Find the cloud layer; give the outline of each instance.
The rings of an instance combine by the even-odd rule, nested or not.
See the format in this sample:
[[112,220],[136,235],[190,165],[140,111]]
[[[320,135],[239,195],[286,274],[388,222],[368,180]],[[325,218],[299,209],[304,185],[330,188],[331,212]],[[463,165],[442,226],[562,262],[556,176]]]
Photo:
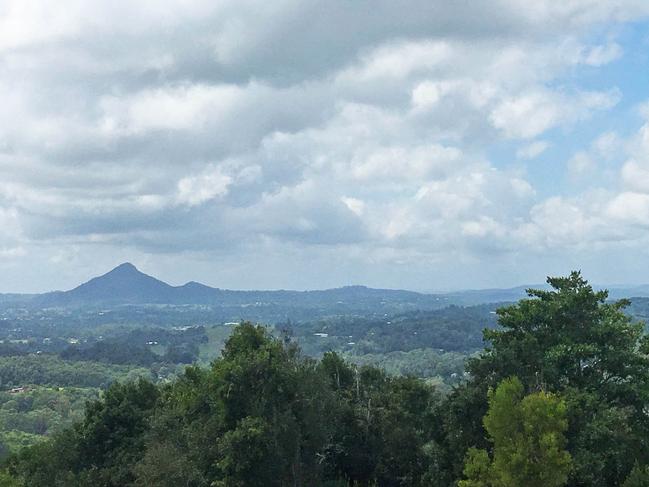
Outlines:
[[446,1],[380,2],[259,1],[29,2],[6,0],[0,7],[0,220],[0,269],[5,275],[0,291],[45,289],[68,286],[125,259],[177,283],[194,277],[222,287],[321,287],[356,282],[423,289],[517,283],[574,265],[592,267],[599,278],[621,279],[595,264],[600,252],[632,252],[645,247],[649,217],[649,110],[638,109],[639,122],[632,133],[604,131],[565,158],[556,185],[535,175],[535,167],[552,149],[571,147],[565,140],[618,107],[627,93],[600,73],[613,63],[625,63],[625,45],[616,37],[626,24],[642,22],[649,14],[647,2],[582,0],[529,2],[498,0],[454,4]]

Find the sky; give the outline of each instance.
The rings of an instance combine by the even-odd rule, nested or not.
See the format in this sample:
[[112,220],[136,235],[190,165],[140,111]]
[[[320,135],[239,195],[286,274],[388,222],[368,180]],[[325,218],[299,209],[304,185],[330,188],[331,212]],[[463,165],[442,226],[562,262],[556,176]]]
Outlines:
[[70,288],[125,261],[174,285],[194,279],[216,287],[240,289],[318,289],[353,284],[427,291],[511,286],[533,283],[580,268],[591,282],[609,284],[649,283],[649,3],[645,0],[468,0],[387,0],[126,0],[1,0],[0,17],[0,292],[35,292]]

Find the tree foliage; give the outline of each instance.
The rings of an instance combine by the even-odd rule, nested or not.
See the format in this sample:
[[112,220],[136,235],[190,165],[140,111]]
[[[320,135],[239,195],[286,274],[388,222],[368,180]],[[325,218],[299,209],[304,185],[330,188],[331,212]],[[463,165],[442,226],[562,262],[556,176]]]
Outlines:
[[464,469],[468,480],[459,482],[460,487],[477,487],[481,486],[516,487],[524,485],[530,487],[559,487],[566,484],[571,463],[570,454],[564,449],[566,441],[564,434],[567,428],[566,411],[565,403],[553,394],[542,391],[524,396],[523,384],[515,377],[503,381],[495,390],[489,392],[489,409],[483,421],[489,440],[493,446],[493,458],[490,462],[486,450],[470,449]]
[[353,366],[334,353],[327,354],[321,362],[302,356],[298,348],[272,337],[265,328],[244,323],[233,332],[222,353],[209,369],[190,367],[173,383],[157,386],[145,381],[111,386],[100,400],[89,404],[84,420],[72,428],[54,436],[52,440],[23,451],[10,462],[12,472],[30,486],[71,485],[117,486],[135,485],[242,486],[316,486],[331,481],[362,485],[424,486],[427,458],[427,441],[430,437],[437,397],[432,388],[419,379],[391,377],[376,368]]
[[487,411],[486,391],[511,376],[519,377],[525,394],[541,390],[561,396],[565,402],[568,427],[566,432],[567,448],[573,460],[573,466],[569,478],[569,486],[605,486],[620,485],[629,474],[635,462],[649,464],[649,419],[645,409],[649,399],[649,357],[642,323],[633,322],[623,311],[627,301],[609,302],[605,291],[595,291],[577,271],[566,277],[547,278],[552,290],[528,290],[530,298],[498,310],[500,328],[485,331],[487,347],[480,356],[469,361],[468,368],[472,378],[451,394],[442,408],[443,427],[438,440],[447,454],[445,468],[459,477],[463,454],[471,447],[487,448],[485,428],[480,420]]
[[622,487],[649,487],[649,466],[641,467],[636,464],[631,472],[627,478],[622,485]]

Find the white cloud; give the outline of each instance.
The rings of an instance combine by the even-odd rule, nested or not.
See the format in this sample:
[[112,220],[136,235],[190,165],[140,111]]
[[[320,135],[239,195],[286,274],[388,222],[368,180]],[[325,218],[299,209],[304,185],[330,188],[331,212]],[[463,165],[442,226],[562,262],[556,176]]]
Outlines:
[[599,135],[593,143],[592,146],[597,155],[604,158],[611,158],[620,153],[622,148],[622,142],[618,134],[609,130]]
[[226,195],[232,182],[232,177],[221,173],[220,168],[206,171],[202,174],[197,176],[191,176],[182,178],[178,183],[177,201],[181,204],[192,206],[200,205],[213,199]]
[[362,216],[365,209],[365,203],[361,200],[356,198],[346,197],[342,197],[341,200],[354,214],[358,216]]
[[621,175],[622,181],[627,188],[633,191],[638,192],[649,193],[649,121],[643,125],[635,136],[631,138],[628,144],[628,153],[630,157],[622,166]]
[[643,193],[623,192],[611,200],[606,210],[609,217],[629,223],[644,225],[649,225],[649,195]]
[[536,92],[527,94],[507,100],[494,109],[491,116],[491,120],[495,127],[501,129],[508,137],[517,138],[530,138],[535,137],[557,124],[562,119],[562,106],[556,102],[553,96],[548,93]]
[[599,225],[598,219],[590,215],[589,211],[577,202],[560,197],[553,197],[533,207],[530,213],[531,218],[530,226],[527,230],[535,229],[528,236],[533,237],[529,244],[544,246],[551,248],[560,248],[566,246],[587,246],[597,235],[597,229]]
[[539,156],[549,148],[550,144],[546,141],[535,141],[531,143],[526,145],[518,150],[516,154],[519,159],[533,159]]
[[64,6],[59,3],[7,1],[0,8],[0,51],[17,48],[27,45],[65,37],[71,37],[79,31],[79,16],[83,2],[79,1],[67,1]]
[[256,86],[241,87],[236,85],[187,85],[178,87],[168,87],[142,91],[128,97],[105,97],[99,102],[103,110],[103,115],[100,126],[110,135],[114,133],[135,134],[158,130],[201,130],[209,122],[222,121],[238,117],[238,110],[244,109],[251,97],[255,97],[265,88]]
[[649,191],[649,169],[646,165],[634,160],[629,160],[624,165],[622,169],[622,179],[625,185],[632,190],[641,191]]
[[596,46],[590,49],[585,55],[584,62],[589,65],[598,67],[609,63],[620,58],[623,53],[621,46],[614,42],[612,42],[605,45]]
[[384,179],[388,178],[392,181],[397,181],[405,179],[426,180],[448,171],[451,167],[460,165],[462,153],[456,148],[432,144],[427,146],[405,147],[376,147],[359,151],[353,156],[350,162],[351,174],[354,178],[361,180]]
[[505,233],[504,227],[492,218],[484,216],[477,220],[468,221],[462,224],[462,233],[467,236],[472,237],[484,238],[490,235],[497,235]]
[[519,198],[525,198],[530,197],[535,195],[535,191],[531,184],[527,181],[519,177],[513,177],[509,181],[515,195]]
[[580,151],[573,155],[568,161],[568,169],[571,175],[576,176],[580,176],[592,170],[596,167],[595,161],[591,158],[589,154],[583,151]]
[[535,137],[556,126],[563,123],[571,123],[588,117],[592,111],[609,109],[618,103],[620,95],[615,89],[608,92],[579,92],[572,96],[546,90],[536,90],[522,95],[506,99],[492,111],[490,119],[494,126],[503,131],[507,137],[527,139]]
[[355,82],[382,81],[389,78],[406,79],[414,73],[419,72],[425,72],[434,69],[442,63],[447,63],[453,60],[453,50],[447,42],[441,41],[405,42],[390,44],[380,47],[361,59],[359,65],[346,70],[339,74],[339,81],[344,82]]

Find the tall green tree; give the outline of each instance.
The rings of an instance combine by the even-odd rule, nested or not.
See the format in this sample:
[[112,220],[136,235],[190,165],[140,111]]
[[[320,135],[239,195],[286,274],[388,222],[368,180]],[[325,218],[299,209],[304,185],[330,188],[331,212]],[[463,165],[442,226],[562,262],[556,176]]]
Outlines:
[[578,272],[573,272],[567,277],[548,278],[549,290],[527,290],[530,298],[497,310],[500,328],[484,330],[486,350],[480,357],[469,364],[469,370],[474,377],[490,378],[492,383],[515,373],[527,388],[542,387],[548,390],[561,390],[569,388],[584,390],[595,389],[605,397],[639,405],[647,399],[647,391],[643,388],[648,382],[648,361],[642,323],[635,323],[622,310],[630,303],[626,300],[608,302],[608,291],[595,291]]
[[525,396],[522,383],[515,377],[503,381],[497,388],[489,393],[489,410],[483,422],[493,449],[491,461],[485,450],[473,449],[469,451],[465,467],[465,475],[469,478],[459,483],[460,487],[559,487],[566,484],[571,464],[570,454],[564,449],[566,442],[564,434],[567,428],[566,411],[565,403],[555,395],[541,391]]
[[606,291],[597,291],[576,271],[566,277],[548,278],[549,290],[528,290],[529,298],[498,310],[499,328],[485,331],[486,349],[478,358],[470,360],[467,368],[471,379],[450,395],[440,414],[443,430],[438,440],[446,453],[446,469],[458,473],[462,455],[472,446],[484,447],[485,430],[478,418],[478,412],[487,410],[484,389],[497,386],[502,380],[515,375],[519,377],[526,393],[542,390],[560,394],[566,403],[568,424],[566,435],[573,462],[569,483],[574,486],[605,487],[621,484],[629,474],[635,462],[649,464],[649,418],[644,410],[649,401],[649,360],[647,342],[642,323],[635,322],[623,312],[629,301],[610,302]]

